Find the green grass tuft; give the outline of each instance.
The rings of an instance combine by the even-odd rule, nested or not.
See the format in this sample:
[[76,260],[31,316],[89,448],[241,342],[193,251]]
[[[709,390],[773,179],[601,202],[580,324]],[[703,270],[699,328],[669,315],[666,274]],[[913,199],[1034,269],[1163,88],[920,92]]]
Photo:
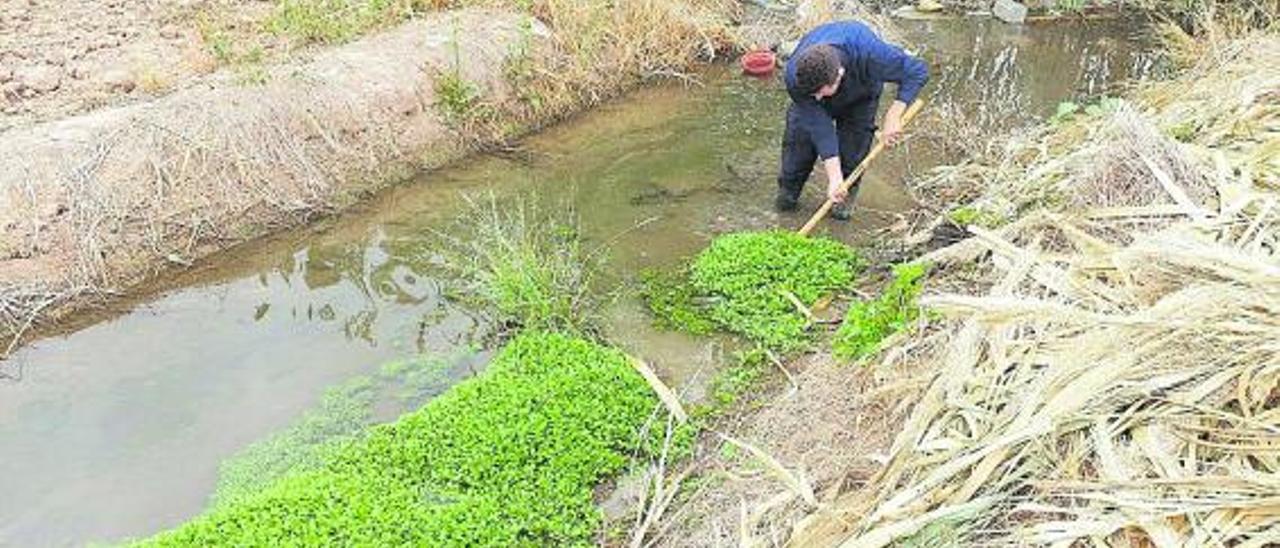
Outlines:
[[710,383],[711,402],[717,412],[726,410],[736,402],[760,381],[768,370],[768,352],[762,348],[759,347],[752,349],[735,353],[733,362],[717,373]]
[[623,354],[576,337],[531,331],[508,343],[485,372],[460,384],[420,409],[390,424],[379,426],[327,457],[322,467],[285,477],[257,493],[230,502],[178,528],[140,543],[149,546],[299,546],[322,545],[514,546],[590,544],[601,519],[593,503],[593,489],[600,480],[623,469],[630,452],[643,445],[637,434],[657,403],[643,379],[630,368]]
[[569,200],[557,205],[542,201],[535,196],[504,197],[501,202],[492,194],[482,200],[472,200],[451,229],[438,233],[442,243],[435,251],[440,254],[440,262],[449,273],[454,290],[495,314],[497,322],[506,326],[540,330],[588,332],[597,324],[601,301],[608,296],[595,290],[595,279],[602,267],[603,255],[585,250],[576,214]]

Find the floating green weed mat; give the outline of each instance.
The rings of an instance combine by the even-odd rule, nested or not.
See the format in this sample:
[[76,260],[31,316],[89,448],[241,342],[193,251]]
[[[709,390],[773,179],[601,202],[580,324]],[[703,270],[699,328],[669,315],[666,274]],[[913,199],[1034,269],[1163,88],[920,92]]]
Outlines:
[[689,273],[687,267],[674,271],[649,270],[642,273],[641,278],[643,296],[650,309],[654,313],[657,325],[662,328],[682,331],[696,335],[706,335],[717,327],[701,304],[694,288],[689,282]]
[[286,428],[266,438],[249,445],[220,464],[218,483],[211,501],[215,507],[265,489],[283,476],[322,467],[332,454],[365,433],[374,420],[375,408],[379,401],[388,396],[393,397],[401,408],[416,408],[450,384],[449,370],[462,363],[474,350],[467,349],[454,355],[445,357],[421,356],[385,363],[376,374],[358,376],[326,390],[319,403]]
[[771,349],[786,351],[802,348],[811,339],[805,331],[809,323],[787,296],[791,295],[806,305],[811,305],[824,295],[846,289],[851,285],[860,267],[860,260],[852,249],[832,239],[804,237],[791,232],[776,231],[735,233],[719,237],[693,261],[690,272],[690,282],[697,293],[710,299],[707,309],[710,318],[725,329],[742,335]]
[[321,467],[286,477],[257,493],[229,502],[179,528],[140,543],[159,546],[395,545],[455,546],[589,545],[601,518],[593,503],[593,489],[600,480],[622,469],[638,442],[637,434],[657,403],[645,381],[632,369],[622,353],[579,338],[549,333],[526,333],[508,344],[484,373],[462,383],[394,423],[373,428],[366,435],[336,450]]
[[927,266],[919,262],[894,266],[894,278],[879,298],[854,304],[849,310],[837,333],[832,346],[835,356],[845,359],[857,359],[875,353],[884,339],[903,329],[920,315],[916,300],[922,289]]

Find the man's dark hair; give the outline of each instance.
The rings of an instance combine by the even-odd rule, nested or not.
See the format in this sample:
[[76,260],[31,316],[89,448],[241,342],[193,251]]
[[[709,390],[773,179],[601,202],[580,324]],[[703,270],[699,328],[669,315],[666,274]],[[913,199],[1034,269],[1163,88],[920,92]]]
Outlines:
[[836,81],[841,63],[839,54],[835,47],[827,44],[819,44],[807,48],[798,55],[796,69],[796,78],[798,90],[807,95],[815,94],[820,88]]

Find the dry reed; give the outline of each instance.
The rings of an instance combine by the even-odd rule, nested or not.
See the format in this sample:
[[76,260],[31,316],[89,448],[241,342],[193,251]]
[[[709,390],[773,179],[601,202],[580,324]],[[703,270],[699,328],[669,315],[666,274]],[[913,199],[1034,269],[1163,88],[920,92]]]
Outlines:
[[930,525],[961,522],[965,545],[1050,545],[1261,546],[1280,543],[1280,210],[1280,37],[1252,35],[1214,47],[1214,54],[1172,81],[1153,84],[1139,92],[1133,105],[1017,141],[994,157],[945,171],[928,186],[962,185],[970,203],[998,210],[1014,221],[989,229],[969,227],[974,237],[925,256],[936,264],[934,291],[921,302],[950,319],[916,337],[913,361],[935,364],[931,382],[920,394],[884,465],[866,488],[848,493],[795,528],[792,545],[882,546],[910,538]]

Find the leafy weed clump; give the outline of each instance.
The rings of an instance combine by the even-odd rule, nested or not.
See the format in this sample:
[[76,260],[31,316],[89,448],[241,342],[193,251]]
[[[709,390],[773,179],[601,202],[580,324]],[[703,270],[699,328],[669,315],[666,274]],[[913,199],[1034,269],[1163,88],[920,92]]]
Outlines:
[[711,403],[716,411],[727,409],[750,391],[768,370],[768,351],[759,347],[736,353],[733,362],[714,377],[711,383]]
[[422,0],[281,0],[272,16],[266,22],[266,29],[276,34],[288,36],[303,43],[339,43],[348,41],[372,29],[402,20],[427,7]]
[[775,231],[734,233],[719,237],[695,259],[691,267],[690,282],[696,293],[709,299],[708,312],[711,319],[726,330],[739,334],[772,350],[791,351],[803,348],[809,341],[808,322],[787,295],[791,295],[808,307],[825,295],[849,287],[860,267],[860,260],[853,250],[836,241],[823,238],[808,238],[791,232]]
[[593,503],[593,489],[600,480],[621,470],[628,461],[628,453],[643,445],[637,434],[657,403],[645,381],[633,371],[622,353],[573,336],[529,331],[508,343],[485,372],[459,385],[393,423],[379,426],[335,451],[321,467],[284,477],[261,491],[227,503],[173,531],[167,532],[140,543],[153,546],[403,545],[456,546],[589,545],[601,518]]
[[894,278],[881,296],[872,300],[856,304],[850,308],[835,337],[833,348],[835,356],[844,359],[858,359],[875,353],[884,339],[903,329],[920,315],[915,301],[922,289],[927,267],[919,262],[894,266]]

